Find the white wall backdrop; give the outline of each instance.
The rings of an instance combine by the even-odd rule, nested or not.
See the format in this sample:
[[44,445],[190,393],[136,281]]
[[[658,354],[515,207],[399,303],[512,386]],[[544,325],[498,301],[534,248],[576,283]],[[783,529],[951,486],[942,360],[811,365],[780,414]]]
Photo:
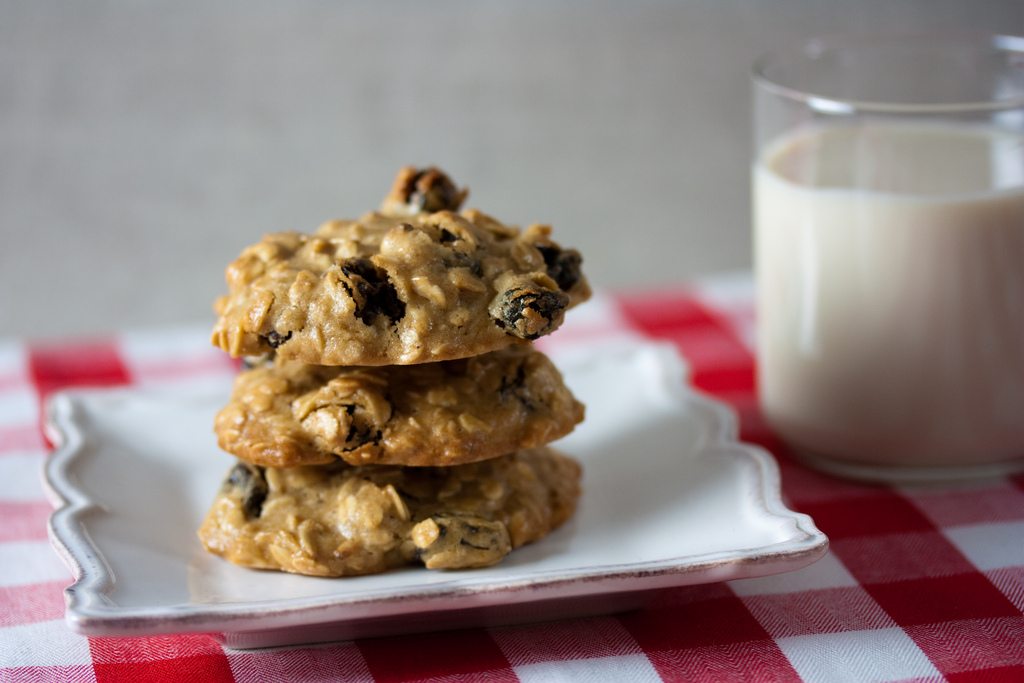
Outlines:
[[310,229],[329,217],[352,217],[376,206],[398,165],[437,163],[472,188],[470,203],[511,222],[551,222],[560,241],[581,248],[590,279],[609,288],[676,283],[707,272],[748,267],[748,67],[759,52],[813,35],[848,30],[978,29],[1024,34],[1024,3],[1019,0],[760,0],[693,0],[686,2],[310,2],[37,2],[0,2],[0,336],[79,334],[210,319],[210,302],[222,289],[222,269],[242,247],[270,230]]

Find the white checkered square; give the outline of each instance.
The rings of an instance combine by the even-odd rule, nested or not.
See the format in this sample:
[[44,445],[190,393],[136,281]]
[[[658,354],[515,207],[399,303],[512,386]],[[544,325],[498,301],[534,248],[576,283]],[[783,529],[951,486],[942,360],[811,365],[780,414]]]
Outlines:
[[27,355],[25,345],[19,342],[9,341],[0,341],[0,386],[12,381],[27,381]]
[[721,311],[748,311],[754,309],[754,282],[751,273],[747,271],[721,273],[703,278],[696,283],[694,290],[700,300]]
[[1024,566],[1024,521],[1016,522],[1000,522],[957,527],[943,530],[946,536],[975,566],[984,571],[1016,566]]
[[12,452],[0,456],[0,502],[32,502],[46,500],[40,481],[41,477],[40,473],[46,458],[42,453],[32,453]]
[[937,527],[948,527],[988,522],[1021,520],[1024,515],[1024,491],[1006,479],[963,482],[954,486],[932,487],[904,487],[900,492],[915,504]]
[[177,384],[200,382],[211,383],[235,375],[237,371],[228,355],[210,344],[208,328],[187,327],[156,332],[138,332],[121,334],[118,339],[120,356],[135,385]]
[[[35,623],[13,626],[0,629],[0,642],[4,643],[0,651],[0,668],[9,668],[31,666],[41,667],[48,666],[63,666],[79,664],[89,664],[91,660],[88,639],[72,632],[63,621],[45,621]],[[0,679],[4,673],[0,671]]]
[[602,658],[542,662],[517,666],[513,669],[522,683],[619,683],[626,681],[633,683],[658,683],[662,680],[647,657],[641,654]]
[[721,317],[729,326],[744,345],[752,352],[756,346],[755,308],[753,299],[754,287],[753,279],[748,271],[734,273],[727,273],[703,279],[696,286],[695,293],[698,300]]
[[792,593],[824,589],[857,587],[858,583],[841,562],[834,554],[829,553],[814,563],[796,571],[765,577],[732,581],[728,584],[738,596],[768,595]]
[[66,568],[47,541],[16,541],[0,543],[0,586],[14,586],[64,580],[71,582],[71,571]]
[[589,301],[573,309],[559,329],[551,335],[540,338],[535,343],[537,348],[550,355],[557,361],[557,357],[560,352],[575,353],[596,348],[616,348],[620,346],[633,344],[646,340],[645,336],[633,328],[613,299],[601,293],[596,293]]
[[572,309],[571,314],[567,315],[564,322],[557,332],[565,336],[575,336],[586,333],[613,330],[624,326],[628,327],[628,323],[615,300],[602,292],[595,292],[591,299],[579,306]]
[[860,683],[867,681],[944,680],[932,663],[906,633],[899,627],[886,629],[797,636],[778,639],[777,644],[806,683]]
[[34,390],[28,385],[16,385],[14,386],[0,387],[0,428],[21,427],[28,425],[33,425],[37,422],[38,410],[38,397]]
[[227,658],[236,683],[264,683],[268,681],[344,681],[354,683],[373,683],[374,679],[357,646],[351,643],[338,643],[323,646],[298,648],[292,647],[247,651],[225,650]]
[[777,595],[752,595],[743,598],[744,604],[771,636],[778,638],[811,634],[882,629],[898,625],[862,587],[846,587],[825,589]]
[[225,354],[210,343],[209,326],[204,327],[196,325],[177,328],[169,328],[158,330],[124,332],[117,336],[123,359],[131,367],[137,364],[161,362],[178,357],[191,357],[202,356],[219,357]]

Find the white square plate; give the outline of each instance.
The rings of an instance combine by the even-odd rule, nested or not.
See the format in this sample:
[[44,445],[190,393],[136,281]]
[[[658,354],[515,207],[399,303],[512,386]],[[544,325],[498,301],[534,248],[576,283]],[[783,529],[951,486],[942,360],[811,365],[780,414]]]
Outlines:
[[203,551],[194,533],[232,461],[217,448],[211,427],[214,412],[225,403],[231,386],[224,382],[158,391],[130,389],[72,391],[56,395],[49,404],[49,428],[60,447],[48,461],[44,476],[57,509],[49,521],[52,542],[78,578],[66,591],[68,623],[86,635],[139,635],[181,632],[215,632],[233,647],[255,647],[596,614],[641,606],[667,587],[768,575],[805,566],[824,554],[828,541],[807,516],[788,510],[781,501],[777,465],[764,450],[737,442],[735,418],[727,407],[687,389],[684,365],[669,346],[633,343],[597,346],[570,356],[553,354],[570,387],[587,406],[587,420],[557,446],[582,461],[584,493],[576,516],[564,527],[534,545],[519,549],[494,568],[437,573],[415,567],[373,576],[327,579],[239,568]]

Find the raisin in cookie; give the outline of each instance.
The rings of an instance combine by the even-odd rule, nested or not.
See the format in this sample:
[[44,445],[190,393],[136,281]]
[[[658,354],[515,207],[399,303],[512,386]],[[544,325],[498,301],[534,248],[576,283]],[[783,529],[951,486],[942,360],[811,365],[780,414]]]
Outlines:
[[434,167],[419,170],[412,166],[401,168],[396,177],[391,190],[381,205],[381,212],[392,215],[412,215],[422,212],[430,213],[447,210],[457,211],[468,194],[468,189],[464,188],[460,190],[443,171]]
[[570,432],[583,418],[583,407],[563,384],[560,373],[546,356],[526,344],[470,358],[411,366],[356,367],[318,366],[277,362],[244,371],[236,380],[231,401],[216,417],[215,428],[221,448],[251,463],[273,467],[326,464],[341,459],[353,465],[386,464],[421,466],[448,466],[496,457],[519,449],[542,446]]
[[240,463],[231,470],[200,529],[199,536],[207,550],[239,565],[320,576],[343,576],[373,573],[420,561],[429,569],[455,569],[489,566],[499,562],[512,549],[540,539],[572,516],[579,496],[580,467],[576,461],[547,448],[522,451],[483,462],[445,468],[359,467],[340,465],[275,469]]
[[229,293],[215,304],[219,317],[212,336],[213,343],[233,355],[257,355],[275,351],[279,358],[317,365],[402,365],[469,357],[549,334],[561,324],[566,309],[589,298],[590,289],[581,271],[581,257],[575,250],[563,249],[551,239],[549,226],[533,225],[520,232],[474,209],[455,213],[465,194],[436,169],[420,172],[404,168],[381,210],[358,219],[326,222],[312,235],[290,232],[272,234],[245,250],[226,270]]

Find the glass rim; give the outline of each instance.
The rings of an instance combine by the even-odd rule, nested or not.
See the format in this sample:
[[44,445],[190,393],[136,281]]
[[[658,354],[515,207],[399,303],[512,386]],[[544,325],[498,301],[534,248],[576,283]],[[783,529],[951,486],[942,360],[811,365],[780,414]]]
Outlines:
[[1024,93],[1016,97],[978,101],[925,102],[891,102],[852,98],[845,98],[808,91],[781,83],[766,74],[769,67],[788,61],[810,61],[829,50],[867,47],[871,43],[893,45],[910,42],[933,42],[940,40],[989,48],[997,52],[1020,54],[1024,65],[1024,36],[966,31],[949,31],[945,32],[930,32],[879,34],[856,33],[832,34],[807,39],[798,44],[767,51],[755,61],[752,68],[752,83],[768,92],[801,103],[816,111],[829,114],[875,113],[909,114],[994,112],[1024,108]]

